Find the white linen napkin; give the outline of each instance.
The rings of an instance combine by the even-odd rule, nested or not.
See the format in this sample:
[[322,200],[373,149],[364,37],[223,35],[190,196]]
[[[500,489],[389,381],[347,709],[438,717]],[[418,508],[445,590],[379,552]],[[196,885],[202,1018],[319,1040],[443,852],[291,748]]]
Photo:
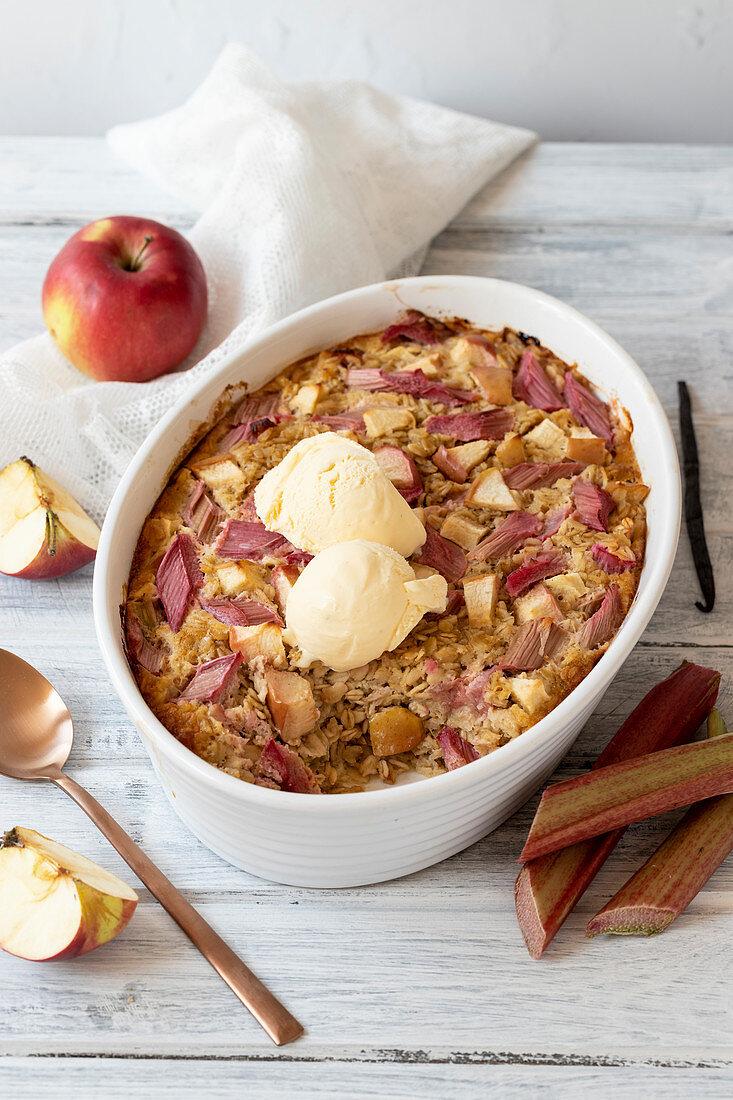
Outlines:
[[107,136],[112,150],[173,195],[203,212],[189,237],[206,267],[210,299],[208,322],[186,370],[142,384],[90,381],[67,362],[47,334],[29,340],[0,357],[0,407],[3,413],[0,466],[25,453],[72,492],[97,519],[101,519],[121,474],[150,429],[187,388],[270,324],[305,305],[344,290],[419,270],[428,244],[478,190],[535,140],[534,134],[419,101],[390,95],[355,81],[282,83],[246,48],[232,43],[224,49],[206,80],[180,108],[148,121],[115,127]]

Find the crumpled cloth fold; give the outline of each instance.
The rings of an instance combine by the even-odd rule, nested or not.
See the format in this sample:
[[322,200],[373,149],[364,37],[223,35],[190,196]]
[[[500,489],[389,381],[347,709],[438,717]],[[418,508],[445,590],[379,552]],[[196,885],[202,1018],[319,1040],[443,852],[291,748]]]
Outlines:
[[282,83],[251,51],[232,43],[226,47],[201,85],[182,106],[151,120],[115,127],[107,137],[112,151],[201,214],[189,236],[206,269],[211,304],[204,332],[185,369],[146,383],[94,382],[73,369],[46,334],[22,343],[0,357],[0,406],[3,412],[0,465],[26,454],[74,494],[97,519],[101,519],[121,474],[152,427],[191,385],[273,322],[313,302],[351,288],[418,271],[429,242],[481,187],[535,141],[534,134],[420,101],[386,94],[358,81]]

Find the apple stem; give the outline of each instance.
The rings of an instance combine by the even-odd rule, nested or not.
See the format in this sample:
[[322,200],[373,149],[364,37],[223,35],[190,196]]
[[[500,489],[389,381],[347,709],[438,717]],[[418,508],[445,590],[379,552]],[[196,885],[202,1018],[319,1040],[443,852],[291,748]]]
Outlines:
[[144,242],[137,254],[132,261],[128,270],[137,271],[139,268],[140,261],[146,249],[153,239],[153,236],[148,234],[144,237]]

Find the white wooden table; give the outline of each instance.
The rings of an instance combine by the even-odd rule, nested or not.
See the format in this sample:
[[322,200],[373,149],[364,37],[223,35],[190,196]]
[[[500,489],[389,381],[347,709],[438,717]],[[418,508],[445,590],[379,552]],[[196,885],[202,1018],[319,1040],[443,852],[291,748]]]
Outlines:
[[[499,830],[454,859],[406,879],[359,890],[317,892],[268,884],[224,864],[190,836],[165,802],[135,732],[111,690],[96,644],[91,618],[91,568],[57,582],[29,583],[0,578],[0,643],[35,664],[58,687],[74,714],[77,738],[68,769],[108,807],[177,885],[307,1025],[305,1038],[277,1051],[146,891],[129,929],[107,948],[69,964],[37,965],[0,957],[0,1095],[9,1098],[112,1096],[495,1096],[584,1095],[722,1097],[733,1092],[733,861],[721,869],[681,920],[657,939],[583,937],[584,924],[669,831],[669,819],[658,819],[632,828],[542,960],[530,961],[515,922],[512,895],[515,864],[536,800]],[[687,657],[723,671],[722,710],[733,721],[733,491],[733,148],[546,145],[530,153],[478,197],[434,244],[424,271],[497,275],[540,287],[585,311],[618,338],[650,375],[676,428],[676,379],[691,383],[701,453],[707,528],[719,586],[716,611],[707,617],[695,610],[696,582],[684,533],[670,586],[648,630],[558,774],[562,777],[585,769],[645,690]],[[194,216],[112,159],[99,139],[4,139],[0,146],[0,350],[40,330],[40,284],[50,259],[74,230],[95,217],[113,213],[148,214],[186,230]],[[0,826],[30,825],[78,849],[131,881],[131,872],[60,790],[0,780]]]

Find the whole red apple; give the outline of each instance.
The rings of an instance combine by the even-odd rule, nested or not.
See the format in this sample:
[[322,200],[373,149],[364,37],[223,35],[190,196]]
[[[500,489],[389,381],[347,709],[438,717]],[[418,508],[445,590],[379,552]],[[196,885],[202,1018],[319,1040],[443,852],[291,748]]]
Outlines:
[[42,290],[42,313],[49,332],[65,356],[75,367],[96,380],[144,382],[177,367],[194,348],[204,323],[207,306],[207,289],[204,269],[194,249],[180,233],[153,220],[127,216],[99,219],[80,230],[67,242],[49,266]]

